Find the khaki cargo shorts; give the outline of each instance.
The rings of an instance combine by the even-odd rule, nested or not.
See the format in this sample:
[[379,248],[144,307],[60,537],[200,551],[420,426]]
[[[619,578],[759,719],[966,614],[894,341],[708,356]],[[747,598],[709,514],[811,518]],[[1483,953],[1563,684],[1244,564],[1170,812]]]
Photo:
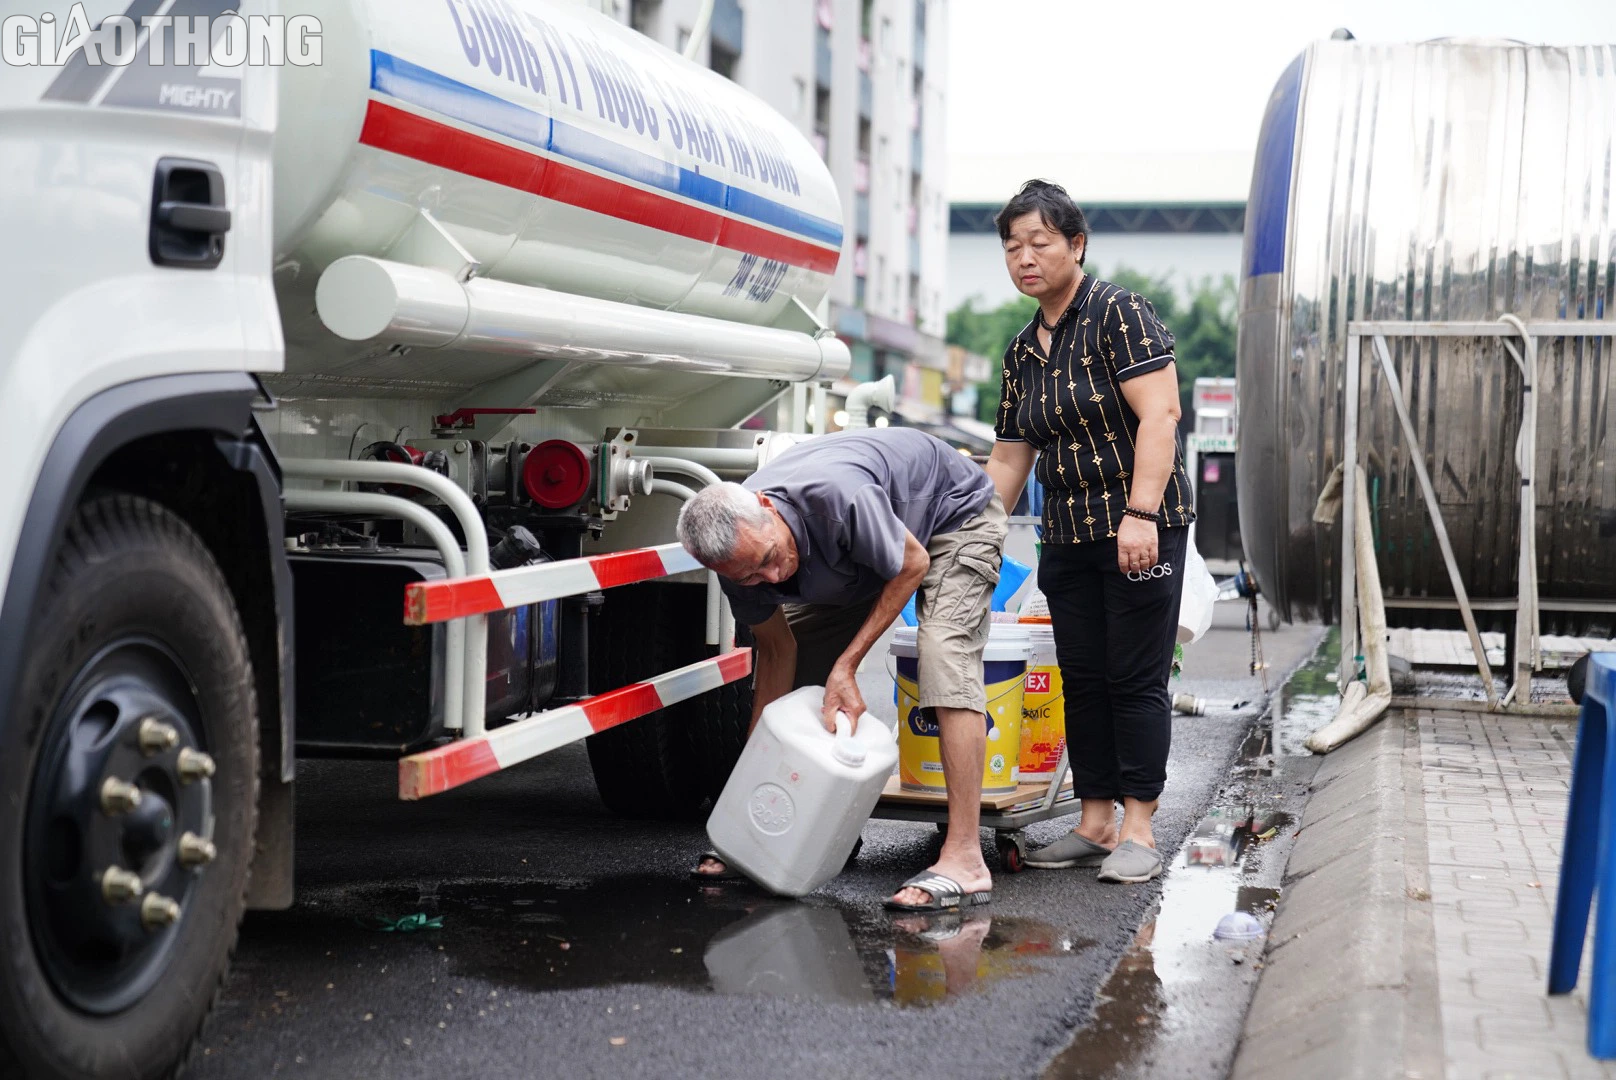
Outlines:
[[[952,708],[986,712],[981,660],[990,630],[990,601],[999,576],[1008,517],[996,493],[988,507],[959,530],[934,537],[927,548],[931,563],[917,594],[919,707]],[[850,605],[784,605],[784,614],[797,642],[797,669],[793,687],[824,685],[833,666],[861,627],[873,604],[873,600]]]

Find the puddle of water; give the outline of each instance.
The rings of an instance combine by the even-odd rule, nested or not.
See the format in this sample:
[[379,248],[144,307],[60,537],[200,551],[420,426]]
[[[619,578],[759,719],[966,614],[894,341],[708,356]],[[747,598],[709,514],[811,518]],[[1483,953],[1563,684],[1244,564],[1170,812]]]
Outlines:
[[1221,918],[1238,911],[1254,916],[1267,928],[1280,896],[1283,860],[1268,855],[1275,840],[1282,856],[1295,825],[1293,815],[1272,805],[1284,796],[1283,758],[1309,756],[1302,740],[1336,715],[1339,700],[1335,679],[1340,637],[1333,628],[1308,660],[1281,687],[1241,743],[1227,786],[1183,844],[1165,878],[1157,914],[1145,924],[1097,997],[1093,1019],[1049,1066],[1044,1080],[1148,1077],[1158,1075],[1223,1075],[1231,1061],[1266,940],[1220,941],[1213,936]]
[[443,917],[442,930],[406,936],[378,935],[386,948],[443,948],[452,975],[496,981],[534,991],[569,990],[627,984],[652,984],[738,995],[784,996],[853,1004],[928,1007],[973,990],[977,985],[1036,973],[1050,960],[1073,955],[1094,944],[1036,920],[985,915],[867,916],[819,901],[791,902],[746,892],[648,876],[583,882],[467,882],[434,884],[418,889],[385,888],[345,892],[301,917],[321,919],[327,936],[378,944],[353,922],[358,913],[390,919],[414,912]]
[[1197,1026],[1212,1029],[1218,1010],[1208,1007],[1208,996],[1227,995],[1243,1015],[1251,975],[1238,972],[1262,956],[1263,940],[1235,943],[1216,940],[1212,934],[1222,916],[1246,911],[1267,925],[1280,890],[1252,884],[1265,836],[1292,823],[1288,814],[1243,803],[1212,808],[1180,850],[1165,879],[1159,910],[1142,928],[1097,997],[1093,1019],[1049,1066],[1044,1080],[1149,1075],[1152,1059],[1170,1039],[1188,1037],[1193,1042]]
[[1097,997],[1093,1019],[1049,1067],[1044,1080],[1173,1075],[1221,1074],[1232,1055],[1265,940],[1218,941],[1213,934],[1223,916],[1245,911],[1267,927],[1279,898],[1280,861],[1267,858],[1268,844],[1294,826],[1293,815],[1270,804],[1282,797],[1281,758],[1308,754],[1301,740],[1335,715],[1338,700],[1332,680],[1338,647],[1332,635],[1291,678],[1245,736],[1219,803],[1208,810],[1179,850],[1165,878],[1158,912],[1142,929]]
[[1340,654],[1340,627],[1331,627],[1311,657],[1295,671],[1273,697],[1266,721],[1272,736],[1273,753],[1279,756],[1308,756],[1311,752],[1302,744],[1307,736],[1334,719],[1340,704],[1337,671]]

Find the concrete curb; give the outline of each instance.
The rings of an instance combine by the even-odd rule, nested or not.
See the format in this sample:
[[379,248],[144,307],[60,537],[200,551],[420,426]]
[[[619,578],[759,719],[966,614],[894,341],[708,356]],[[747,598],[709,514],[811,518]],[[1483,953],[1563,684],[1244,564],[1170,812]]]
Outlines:
[[1441,1030],[1435,1004],[1434,955],[1417,725],[1395,710],[1362,736],[1327,756],[1317,773],[1286,870],[1281,900],[1272,926],[1264,966],[1230,1076],[1237,1080],[1289,1080],[1300,1075],[1321,1080],[1442,1075]]

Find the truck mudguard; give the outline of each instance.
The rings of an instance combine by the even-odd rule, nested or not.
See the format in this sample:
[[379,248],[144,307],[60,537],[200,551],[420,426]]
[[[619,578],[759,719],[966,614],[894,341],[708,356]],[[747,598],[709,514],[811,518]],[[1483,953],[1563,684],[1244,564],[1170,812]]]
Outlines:
[[[293,769],[291,599],[291,578],[284,554],[279,476],[266,448],[256,436],[252,403],[265,395],[253,376],[241,373],[205,373],[159,377],[117,386],[89,398],[75,410],[57,433],[34,485],[0,610],[0,643],[25,641],[54,551],[92,477],[121,448],[154,435],[196,431],[211,433],[225,461],[235,470],[251,474],[259,494],[267,536],[276,608],[280,614],[277,732],[265,714],[264,761],[279,764],[268,772],[289,783]],[[17,716],[18,649],[0,649],[0,726]]]

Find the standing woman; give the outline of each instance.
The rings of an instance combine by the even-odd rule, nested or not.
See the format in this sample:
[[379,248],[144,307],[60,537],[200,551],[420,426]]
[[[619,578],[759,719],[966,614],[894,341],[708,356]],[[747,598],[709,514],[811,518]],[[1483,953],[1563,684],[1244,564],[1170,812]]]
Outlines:
[[[1026,865],[1044,868],[1099,865],[1102,881],[1143,882],[1162,873],[1150,822],[1165,781],[1170,734],[1170,678],[1189,525],[1195,518],[1177,430],[1181,412],[1172,338],[1146,298],[1083,272],[1088,229],[1082,212],[1061,186],[1035,179],[1025,184],[996,217],[1009,274],[1021,292],[1038,300],[1039,314],[1010,344],[1004,356],[1002,401],[988,470],[1005,505],[1014,507],[1037,457],[1038,479],[1046,488],[1038,585],[1047,597],[1065,690],[1067,739],[1076,796],[1082,800],[1081,822],[1072,833],[1028,856]],[[1114,809],[1119,800],[1125,811],[1119,828]]]

